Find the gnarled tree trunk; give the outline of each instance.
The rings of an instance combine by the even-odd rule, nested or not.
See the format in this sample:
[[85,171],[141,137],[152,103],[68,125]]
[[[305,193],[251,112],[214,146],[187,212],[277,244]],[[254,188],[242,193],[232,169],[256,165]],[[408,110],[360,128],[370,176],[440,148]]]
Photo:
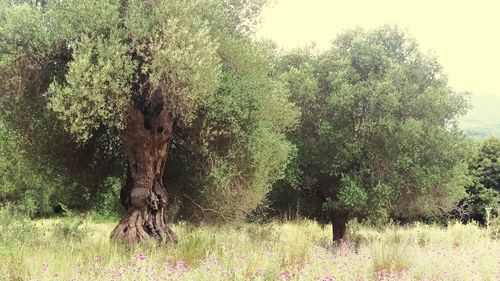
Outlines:
[[131,106],[127,112],[123,143],[128,161],[127,181],[122,190],[120,198],[128,213],[120,222],[111,233],[111,239],[129,244],[136,244],[148,241],[153,238],[161,243],[172,242],[177,242],[177,237],[167,225],[164,213],[168,198],[163,182],[163,173],[167,157],[169,143],[171,139],[173,122],[171,114],[161,107],[155,111],[143,107]]

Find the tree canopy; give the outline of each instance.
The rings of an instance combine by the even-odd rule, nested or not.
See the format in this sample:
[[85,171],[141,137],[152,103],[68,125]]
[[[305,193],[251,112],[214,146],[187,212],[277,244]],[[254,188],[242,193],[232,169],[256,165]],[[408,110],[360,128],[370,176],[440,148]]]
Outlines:
[[[0,66],[2,118],[12,128],[17,128],[34,154],[55,154],[53,158],[62,158],[61,167],[75,161],[79,167],[94,167],[100,177],[94,179],[100,187],[107,176],[114,175],[123,179],[125,175],[121,138],[127,122],[128,107],[142,103],[151,116],[163,110],[174,120],[169,158],[165,175],[169,191],[174,195],[172,213],[203,219],[207,217],[242,218],[262,202],[272,183],[282,177],[292,147],[284,133],[294,127],[299,113],[288,100],[288,92],[282,83],[271,77],[272,60],[266,44],[252,41],[249,34],[264,1],[201,0],[197,1],[86,1],[22,1],[17,3],[2,0],[0,12]],[[86,177],[79,179],[69,172],[71,180],[92,185]],[[113,162],[104,172],[99,168]]]
[[474,150],[474,154],[469,161],[469,172],[472,178],[472,182],[465,187],[468,195],[460,204],[458,211],[462,212],[459,217],[464,220],[469,220],[473,219],[482,223],[486,222],[486,209],[498,207],[500,204],[500,139],[493,137],[483,140],[478,143]]
[[372,30],[352,29],[340,34],[326,51],[319,52],[310,47],[282,53],[272,43],[254,40],[252,33],[265,0],[197,0],[193,1],[143,0],[72,0],[20,1],[0,0],[0,154],[10,160],[0,163],[0,200],[24,201],[33,205],[29,212],[41,214],[60,203],[72,208],[85,209],[111,205],[109,198],[121,199],[127,213],[111,237],[142,241],[152,237],[177,240],[166,225],[166,217],[201,221],[244,219],[263,202],[271,189],[269,200],[275,208],[293,208],[300,214],[331,222],[336,240],[342,238],[348,220],[355,217],[382,220],[391,217],[406,221],[447,211],[466,195],[483,197],[498,192],[497,143],[493,140],[484,143],[476,160],[467,164],[468,144],[456,121],[468,108],[466,94],[453,90],[435,56],[421,52],[414,39],[397,27],[386,26]]
[[388,26],[369,31],[358,29],[350,30],[337,37],[329,50],[318,54],[308,49],[297,50],[282,57],[277,70],[282,79],[288,83],[292,101],[300,107],[302,113],[299,129],[290,134],[291,140],[297,145],[298,151],[295,163],[291,165],[286,185],[292,185],[302,191],[304,213],[335,221],[344,221],[352,217],[386,218],[390,215],[408,219],[449,208],[464,195],[465,170],[463,134],[455,127],[456,118],[465,112],[467,105],[464,95],[451,89],[436,59],[419,51],[415,41],[398,28]]

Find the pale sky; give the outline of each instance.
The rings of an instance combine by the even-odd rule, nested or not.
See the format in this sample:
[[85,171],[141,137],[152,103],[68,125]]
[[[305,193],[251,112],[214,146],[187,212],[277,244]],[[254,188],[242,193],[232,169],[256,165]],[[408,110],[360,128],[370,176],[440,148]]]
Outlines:
[[427,51],[432,50],[438,57],[448,76],[450,85],[458,91],[469,91],[476,95],[494,95],[500,98],[500,0],[433,0],[408,1],[404,0],[357,0],[353,1],[319,0],[276,0],[262,12],[262,22],[257,34],[258,37],[272,39],[282,48],[289,49],[315,42],[319,49],[326,49],[333,38],[344,30],[358,26],[365,28],[372,28],[387,24],[395,24],[407,30],[418,42],[422,50]]

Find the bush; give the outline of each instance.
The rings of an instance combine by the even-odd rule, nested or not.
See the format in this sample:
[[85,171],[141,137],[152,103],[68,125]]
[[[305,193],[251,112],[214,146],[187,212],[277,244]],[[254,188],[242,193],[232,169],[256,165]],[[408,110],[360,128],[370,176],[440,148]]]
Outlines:
[[66,207],[64,204],[59,204],[64,214],[64,218],[53,225],[52,234],[57,241],[57,239],[64,240],[81,241],[85,237],[86,237],[89,231],[86,222],[82,217],[76,216],[74,212]]
[[69,217],[62,220],[58,222],[59,223],[54,224],[52,233],[55,239],[77,241],[81,241],[87,236],[89,231],[85,221],[81,218],[77,217]]

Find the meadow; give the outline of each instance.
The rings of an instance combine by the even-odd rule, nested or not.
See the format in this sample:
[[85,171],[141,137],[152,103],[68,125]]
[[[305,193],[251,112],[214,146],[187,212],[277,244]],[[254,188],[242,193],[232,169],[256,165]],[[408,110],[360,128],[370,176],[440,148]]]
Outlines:
[[215,226],[194,226],[182,223],[172,225],[180,238],[179,244],[160,247],[153,245],[129,247],[108,241],[109,235],[116,222],[74,216],[30,221],[1,210],[0,239],[0,275],[2,280],[500,280],[500,242],[495,231],[470,224],[450,223],[447,227],[416,224],[405,226],[388,225],[382,228],[375,228],[353,223],[349,225],[348,239],[339,245],[333,246],[330,227],[307,220],[261,224],[238,224]]

